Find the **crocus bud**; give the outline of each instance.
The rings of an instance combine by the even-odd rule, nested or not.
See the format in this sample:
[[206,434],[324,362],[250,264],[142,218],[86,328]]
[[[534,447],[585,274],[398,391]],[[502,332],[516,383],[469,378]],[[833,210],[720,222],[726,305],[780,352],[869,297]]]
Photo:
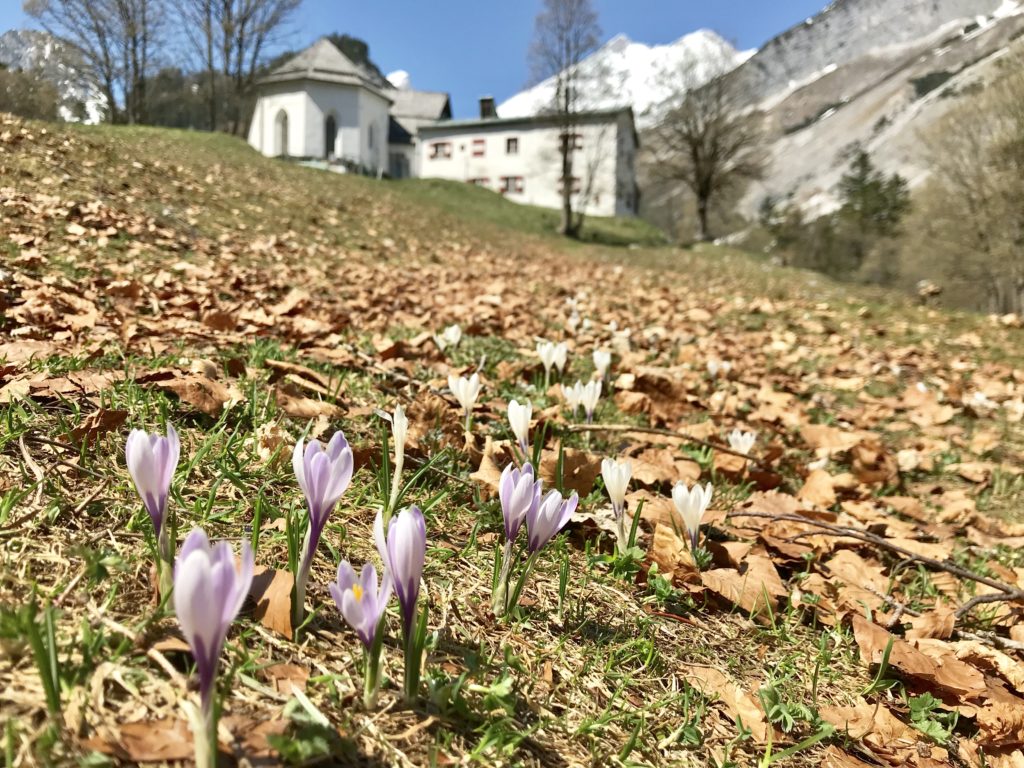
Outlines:
[[528,450],[529,444],[528,438],[530,422],[532,418],[532,404],[528,402],[524,404],[520,404],[515,400],[511,400],[508,406],[508,417],[511,428],[516,438],[520,449],[525,455]]
[[566,342],[561,342],[555,345],[553,356],[553,362],[559,373],[563,372],[567,362],[568,348]]
[[535,479],[533,467],[530,463],[525,463],[520,471],[510,464],[502,472],[499,483],[499,495],[503,515],[506,538],[508,542],[514,542],[523,523],[539,504],[541,496],[541,481]]
[[572,387],[561,384],[562,395],[565,402],[566,406],[571,412],[575,416],[579,408],[583,395],[583,386],[581,382],[577,381]]
[[168,424],[166,437],[158,434],[148,434],[142,430],[132,429],[126,443],[126,462],[130,476],[151,518],[161,551],[160,556],[169,562],[173,557],[173,552],[167,550],[170,544],[164,529],[167,503],[173,475],[179,460],[180,450],[179,438],[173,426]]
[[299,625],[303,617],[305,589],[312,561],[330,513],[350,484],[354,468],[353,454],[342,432],[338,430],[324,448],[316,439],[304,447],[302,438],[298,441],[293,452],[293,470],[307,502],[309,520],[302,549],[302,556],[295,575],[295,603],[293,607],[295,626]]
[[351,482],[354,466],[353,454],[343,433],[339,429],[325,447],[317,440],[312,440],[304,447],[302,438],[298,441],[293,451],[293,469],[308,506],[311,526],[316,532],[314,538],[318,538],[330,513]]
[[448,347],[456,347],[459,343],[462,336],[460,325],[454,324],[445,328],[440,335],[434,334],[433,339],[442,352]]
[[672,496],[674,505],[681,518],[690,537],[692,549],[696,549],[698,541],[701,520],[711,500],[713,491],[712,484],[708,483],[703,488],[697,482],[691,490],[683,480],[673,487]]
[[592,380],[583,386],[580,402],[584,409],[587,423],[591,422],[601,394],[602,384],[601,380]]
[[735,428],[728,436],[728,442],[731,449],[745,455],[749,454],[756,439],[756,433],[752,432],[745,432]]
[[457,377],[449,374],[448,381],[449,388],[464,411],[468,430],[469,419],[481,389],[479,374],[474,373],[468,378],[463,376]]
[[401,485],[400,481],[404,466],[404,458],[409,422],[401,405],[397,403],[393,416],[385,413],[384,416],[391,422],[393,440],[395,445],[394,468],[388,509],[392,511],[397,503]]
[[545,370],[545,377],[549,377],[551,369],[554,366],[556,357],[556,345],[552,342],[546,341],[542,341],[537,344],[536,351]]
[[612,359],[611,352],[599,349],[593,350],[593,360],[596,371],[600,379],[604,379],[608,372]]
[[208,716],[212,711],[214,686],[219,660],[230,624],[238,614],[249,591],[254,571],[254,556],[248,542],[243,540],[241,548],[241,568],[236,569],[234,556],[229,543],[221,541],[212,546],[203,530],[196,528],[188,536],[183,544],[174,567],[173,603],[182,632],[192,651],[198,671],[203,712]]
[[353,568],[348,561],[342,561],[338,568],[336,581],[329,584],[329,590],[342,616],[357,634],[365,647],[369,649],[373,646],[377,630],[393,590],[393,583],[389,572],[386,569],[378,591],[378,576],[373,563],[365,563],[358,579]]
[[606,457],[602,462],[602,476],[613,507],[614,512],[617,518],[623,514],[625,507],[625,496],[631,476],[631,462],[618,462]]
[[391,519],[388,529],[385,534],[382,511],[378,511],[374,527],[375,543],[387,571],[391,574],[403,617],[403,629],[407,637],[413,630],[416,618],[416,607],[425,560],[426,542],[425,520],[422,512],[416,505],[404,509]]
[[563,499],[562,495],[556,490],[551,490],[535,508],[531,508],[527,515],[528,550],[530,554],[536,553],[546,545],[568,522],[574,513],[578,504],[578,497],[575,491],[569,499]]
[[625,496],[631,475],[631,465],[628,461],[620,463],[606,457],[602,462],[602,475],[607,492],[611,501],[616,524],[617,545],[619,552],[625,552],[628,547],[628,537],[625,527]]

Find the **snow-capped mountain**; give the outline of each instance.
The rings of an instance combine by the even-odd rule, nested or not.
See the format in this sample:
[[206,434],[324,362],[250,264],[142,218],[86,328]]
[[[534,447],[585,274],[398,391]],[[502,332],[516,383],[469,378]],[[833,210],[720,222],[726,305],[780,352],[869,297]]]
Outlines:
[[11,30],[0,34],[0,63],[9,68],[37,72],[56,86],[60,95],[59,113],[62,120],[95,123],[101,122],[106,106],[106,100],[97,88],[82,77],[79,71],[74,65],[74,53],[58,40],[45,32],[33,30]]
[[[729,71],[749,58],[755,51],[738,51],[714,31],[698,30],[666,45],[647,45],[633,41],[624,35],[617,35],[580,63],[580,79],[587,82],[582,107],[586,109],[606,109],[631,105],[641,125],[649,123],[657,108],[674,97],[680,81],[679,73],[685,69],[693,70],[686,78],[687,83],[698,84],[705,82],[713,75]],[[500,117],[516,117],[536,114],[551,107],[555,93],[555,78],[551,77],[507,99],[497,107]]]

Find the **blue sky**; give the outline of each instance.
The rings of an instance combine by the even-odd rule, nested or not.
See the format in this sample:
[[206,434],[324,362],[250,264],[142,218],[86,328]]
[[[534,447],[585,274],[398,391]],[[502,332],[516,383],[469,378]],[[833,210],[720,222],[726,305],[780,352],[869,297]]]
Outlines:
[[[522,89],[530,81],[527,53],[539,0],[307,0],[283,43],[296,49],[331,31],[346,32],[368,41],[373,59],[386,73],[400,68],[409,71],[415,88],[450,91],[456,117],[473,115],[479,95],[494,95],[499,102]],[[755,47],[824,7],[826,0],[594,0],[605,40],[620,32],[641,43],[666,43],[702,27],[713,29],[740,48]],[[0,31],[28,24],[19,0],[0,0]]]

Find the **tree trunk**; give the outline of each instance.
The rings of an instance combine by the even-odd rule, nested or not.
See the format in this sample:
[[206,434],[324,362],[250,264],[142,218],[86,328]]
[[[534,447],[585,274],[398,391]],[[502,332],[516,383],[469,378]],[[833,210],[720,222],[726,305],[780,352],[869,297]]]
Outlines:
[[697,235],[699,241],[704,242],[708,242],[713,239],[710,232],[708,223],[709,205],[709,200],[705,197],[698,197],[697,204],[698,232]]
[[575,239],[578,235],[578,229],[574,219],[572,205],[572,148],[568,129],[562,137],[562,206],[559,233],[565,236]]

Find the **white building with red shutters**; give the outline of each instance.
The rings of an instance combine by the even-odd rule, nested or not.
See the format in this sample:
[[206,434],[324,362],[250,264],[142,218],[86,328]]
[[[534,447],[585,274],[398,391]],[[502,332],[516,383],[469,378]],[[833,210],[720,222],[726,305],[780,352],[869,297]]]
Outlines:
[[636,214],[639,204],[639,193],[635,178],[635,160],[638,142],[632,110],[628,108],[576,114],[571,132],[562,130],[560,119],[554,114],[500,119],[495,113],[492,99],[481,99],[481,118],[440,121],[418,126],[417,164],[418,176],[463,181],[493,190],[516,202],[558,209],[562,204],[561,141],[571,141],[573,148],[573,208],[595,216],[631,216]]
[[571,130],[564,129],[558,116],[545,114],[502,119],[496,114],[493,98],[480,99],[480,118],[452,120],[449,94],[396,87],[371,67],[355,63],[325,37],[269,73],[257,83],[257,98],[248,137],[250,144],[263,155],[289,158],[338,171],[366,173],[379,176],[440,178],[467,182],[493,190],[515,202],[556,209],[562,206],[561,142],[572,145],[573,209],[595,216],[632,216],[639,210],[639,194],[635,179],[635,159],[638,143],[633,113],[629,108],[583,112],[574,116]]

